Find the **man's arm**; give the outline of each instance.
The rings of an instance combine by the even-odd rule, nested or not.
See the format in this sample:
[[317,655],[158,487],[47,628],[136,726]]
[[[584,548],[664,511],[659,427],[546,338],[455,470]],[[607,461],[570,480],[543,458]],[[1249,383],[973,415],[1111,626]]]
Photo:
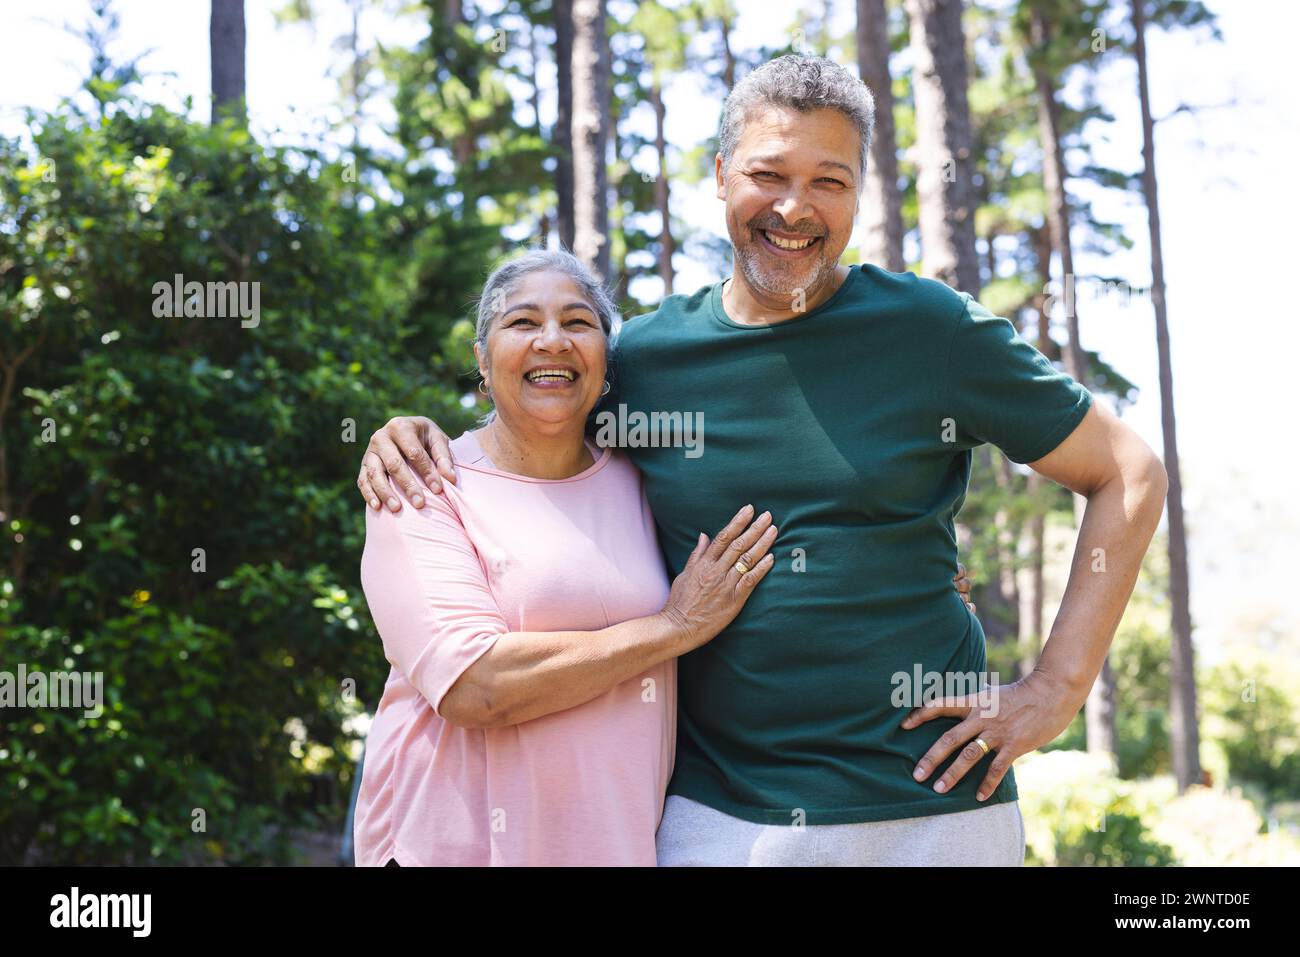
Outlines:
[[994,715],[977,706],[974,697],[915,709],[901,725],[911,729],[935,717],[950,716],[966,719],[939,737],[917,765],[914,776],[922,781],[960,747],[961,753],[935,784],[936,791],[947,791],[986,754],[974,740],[977,735],[996,753],[977,795],[982,801],[992,793],[1016,758],[1056,739],[1082,707],[1099,672],[1136,581],[1143,558],[1161,516],[1169,482],[1163,464],[1141,438],[1100,403],[1095,403],[1072,433],[1050,454],[1027,464],[1037,472],[1087,498],[1065,594],[1047,642],[1033,672],[1023,680],[998,688]]
[[1138,576],[1144,556],[1161,517],[1169,482],[1164,466],[1142,439],[1101,403],[1095,403],[1075,431],[1050,454],[1028,465],[1040,474],[1087,498],[1065,594],[1036,669],[1052,677],[1080,707],[1085,701],[1103,663]]
[[393,512],[401,511],[401,497],[396,495],[390,481],[395,482],[415,507],[424,508],[423,493],[414,475],[419,475],[434,495],[442,492],[441,478],[455,485],[456,479],[448,436],[430,419],[423,417],[397,417],[389,420],[383,428],[373,433],[363,457],[356,485],[371,508],[377,510],[384,504]]
[[[393,512],[401,511],[401,497],[395,494],[391,482],[395,480],[416,509],[426,506],[423,494],[411,471],[418,472],[433,495],[442,492],[440,476],[454,485],[456,480],[448,436],[434,423],[426,417],[395,417],[372,435],[361,464],[356,486],[372,509],[378,511],[383,503]],[[971,585],[964,566],[959,562],[953,585],[972,613],[977,610],[970,598]]]

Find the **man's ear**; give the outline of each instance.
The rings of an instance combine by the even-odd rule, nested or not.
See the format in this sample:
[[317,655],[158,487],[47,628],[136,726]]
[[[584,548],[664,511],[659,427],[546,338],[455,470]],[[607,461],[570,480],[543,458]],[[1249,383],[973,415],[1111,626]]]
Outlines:
[[718,199],[725,201],[726,195],[725,174],[722,155],[720,152],[715,155],[715,176],[717,188],[716,194]]

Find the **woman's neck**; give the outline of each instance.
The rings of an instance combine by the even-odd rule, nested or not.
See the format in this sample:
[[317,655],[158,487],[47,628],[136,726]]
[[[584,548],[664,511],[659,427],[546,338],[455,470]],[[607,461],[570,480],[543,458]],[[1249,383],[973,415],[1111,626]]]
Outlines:
[[496,469],[528,477],[549,480],[569,478],[584,471],[594,463],[594,458],[584,442],[584,422],[576,431],[570,430],[554,435],[522,434],[506,425],[498,416],[474,435]]

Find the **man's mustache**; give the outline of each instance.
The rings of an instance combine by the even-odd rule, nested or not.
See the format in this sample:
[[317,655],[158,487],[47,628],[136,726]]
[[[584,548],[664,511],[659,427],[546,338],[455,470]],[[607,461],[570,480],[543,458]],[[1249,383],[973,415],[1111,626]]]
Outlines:
[[775,231],[785,233],[793,233],[808,236],[820,237],[826,235],[826,230],[813,226],[802,226],[798,225],[790,226],[779,220],[763,219],[751,221],[747,227],[753,231]]

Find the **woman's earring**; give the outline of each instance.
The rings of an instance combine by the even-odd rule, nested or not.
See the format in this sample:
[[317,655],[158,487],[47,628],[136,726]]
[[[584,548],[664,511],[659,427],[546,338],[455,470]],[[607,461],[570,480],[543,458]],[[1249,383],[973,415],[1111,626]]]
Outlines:
[[611,385],[609,380],[605,380],[603,390],[601,394],[602,397],[608,394],[611,389]]
[[489,396],[489,392],[487,388],[487,384],[486,380],[481,380],[478,387],[478,391],[485,396]]

